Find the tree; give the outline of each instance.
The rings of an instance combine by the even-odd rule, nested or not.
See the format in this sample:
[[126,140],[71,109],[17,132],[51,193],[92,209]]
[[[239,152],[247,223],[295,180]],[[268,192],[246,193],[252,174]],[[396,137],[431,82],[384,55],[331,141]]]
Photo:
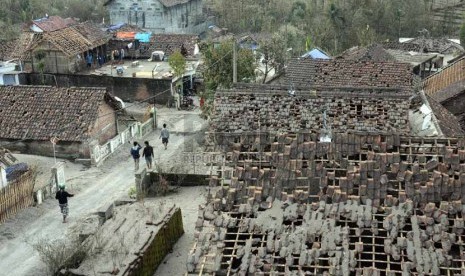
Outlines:
[[465,23],[463,23],[460,29],[460,42],[463,47],[465,44]]
[[175,92],[177,104],[177,108],[181,107],[180,106],[180,100],[181,98],[179,94],[183,92],[183,76],[185,72],[186,64],[186,60],[184,56],[179,51],[175,51],[169,58],[169,64],[172,69],[173,69],[174,73],[174,77],[177,78],[176,85],[177,91]]
[[269,38],[260,39],[258,52],[262,54],[263,58],[262,62],[265,67],[262,72],[264,76],[262,82],[265,83],[269,73],[274,70],[276,75],[281,72],[284,67],[286,61],[287,51],[287,42],[285,37],[281,32],[276,32]]
[[[231,88],[233,81],[233,41],[228,41],[220,44],[206,43],[202,44],[200,48],[204,58],[204,69],[203,76],[205,84],[205,90],[201,92],[201,96],[204,100],[204,104],[202,110],[204,116],[208,116],[210,114],[213,103],[214,95],[218,87],[227,88]],[[255,58],[253,53],[251,50],[239,48],[237,51],[237,77],[239,82],[251,82],[255,80]]]

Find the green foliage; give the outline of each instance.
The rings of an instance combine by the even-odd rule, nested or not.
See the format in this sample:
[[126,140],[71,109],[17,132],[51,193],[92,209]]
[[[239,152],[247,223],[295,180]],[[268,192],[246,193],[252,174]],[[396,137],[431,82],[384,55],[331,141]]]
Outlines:
[[267,77],[270,71],[273,70],[277,73],[281,72],[284,68],[285,63],[288,56],[287,49],[287,40],[286,33],[279,31],[275,33],[269,38],[266,38],[259,40],[259,47],[258,51],[263,57],[262,63],[265,65],[263,83],[265,83]]
[[106,0],[2,0],[2,5],[0,5],[0,17],[3,23],[16,26],[30,20],[44,17],[46,14],[51,15],[58,15],[64,17],[69,17],[78,18],[82,21],[91,20],[97,22],[101,22],[104,17],[108,17],[106,10],[103,4]]
[[[205,43],[201,45],[201,49],[204,59],[204,67],[206,68],[203,74],[205,85],[205,91],[201,92],[201,97],[203,97],[205,101],[204,105],[202,108],[203,116],[208,117],[212,109],[212,105],[215,92],[218,87],[229,88],[233,82],[233,42],[231,41],[216,45],[209,43]],[[240,82],[251,82],[255,80],[255,56],[251,50],[243,49],[237,47],[237,80]]]
[[460,42],[463,47],[465,44],[465,23],[463,23],[460,29]]
[[[225,42],[218,45],[209,45],[205,47],[203,53],[205,61],[205,67],[204,78],[207,90],[215,90],[219,87],[229,88],[232,84],[233,78],[233,42]],[[247,49],[242,49],[238,47],[237,52],[237,78],[239,82],[249,82],[254,80],[255,76],[254,70],[255,66],[255,58],[253,52]]]
[[169,58],[169,64],[172,69],[173,69],[175,78],[176,77],[181,77],[185,72],[186,64],[186,60],[184,56],[178,51],[175,51]]
[[393,41],[401,37],[417,37],[420,30],[427,29],[432,36],[457,36],[459,30],[454,25],[450,10],[445,13],[443,20],[436,20],[433,11],[439,5],[431,0],[420,1],[416,0],[320,0],[316,1],[304,0],[241,0],[237,1],[223,0],[204,0],[216,16],[218,25],[227,28],[234,33],[257,32],[272,34],[279,30],[285,29],[287,48],[293,48],[293,55],[300,55],[305,50],[306,38],[311,37],[312,47],[319,47],[335,55],[353,46],[362,45],[389,40]]

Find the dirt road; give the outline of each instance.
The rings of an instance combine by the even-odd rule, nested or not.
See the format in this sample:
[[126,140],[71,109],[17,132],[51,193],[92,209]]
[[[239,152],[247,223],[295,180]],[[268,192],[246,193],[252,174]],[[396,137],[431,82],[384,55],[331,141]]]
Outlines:
[[[46,270],[38,255],[32,248],[32,244],[42,238],[57,239],[66,237],[74,222],[88,214],[97,211],[100,207],[121,197],[126,196],[130,187],[134,185],[134,179],[133,162],[128,153],[130,144],[121,148],[116,155],[111,157],[100,167],[86,170],[81,165],[67,163],[67,169],[71,170],[73,176],[68,185],[76,192],[76,196],[70,199],[70,222],[66,224],[62,223],[57,203],[50,199],[38,207],[32,207],[21,212],[14,218],[0,226],[0,276],[37,276],[46,275]],[[159,124],[167,123],[172,133],[168,149],[164,150],[158,137],[160,129],[149,135],[148,139],[154,147],[156,161],[166,164],[173,164],[182,162],[183,158],[182,153],[187,144],[191,145],[191,142],[206,125],[205,121],[200,119],[197,112],[182,112],[163,109],[158,112]],[[188,211],[197,212],[196,208],[192,208]]]

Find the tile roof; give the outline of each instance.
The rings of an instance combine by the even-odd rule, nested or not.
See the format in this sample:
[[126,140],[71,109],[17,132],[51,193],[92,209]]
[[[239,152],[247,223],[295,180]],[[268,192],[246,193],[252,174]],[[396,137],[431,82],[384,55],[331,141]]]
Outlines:
[[16,46],[18,40],[16,38],[15,40],[10,40],[8,41],[4,40],[0,40],[0,60],[5,61],[12,59],[11,57]]
[[442,132],[445,137],[460,137],[465,135],[465,131],[463,130],[457,117],[455,116],[439,103],[429,96],[427,94],[426,97],[432,110],[432,111],[436,118],[440,128]]
[[105,101],[116,107],[114,98],[107,93],[105,88],[59,88],[47,86],[0,86],[0,134],[0,138],[5,139],[18,139],[47,140],[56,135],[61,141],[83,141],[89,138],[88,133],[94,127],[98,114],[99,107],[103,101]]
[[419,45],[407,42],[403,43],[397,42],[385,42],[381,44],[384,49],[390,49],[407,51],[418,52],[423,52],[423,50],[421,46]]
[[44,33],[43,35],[43,39],[50,42],[53,45],[68,56],[70,56],[81,53],[106,43],[110,38],[110,36],[100,29],[91,23],[85,22],[78,25],[73,26],[61,29],[56,31]]
[[408,43],[417,45],[421,48],[427,52],[433,53],[437,53],[446,54],[457,52],[464,52],[464,48],[459,44],[449,40],[445,38],[428,38],[418,37],[408,41]]
[[87,21],[73,26],[72,28],[76,29],[82,36],[86,38],[90,46],[99,46],[104,44],[107,43],[111,36],[111,35],[107,33],[95,24],[89,21]]
[[411,66],[405,63],[383,62],[361,61],[356,61],[339,59],[333,60],[295,59],[289,63],[284,79],[285,83],[310,89],[312,86],[335,87],[348,87],[395,88],[401,88],[400,93],[404,93],[409,94],[413,91],[414,77]]
[[91,49],[89,44],[88,44],[86,39],[79,33],[79,31],[74,28],[65,28],[60,30],[52,32],[48,32],[43,34],[43,39],[49,42],[59,50],[69,56],[75,55],[86,51]]
[[438,56],[434,53],[428,53],[410,52],[402,50],[390,49],[386,51],[392,56],[393,56],[396,61],[410,64],[413,66],[417,66],[421,64],[431,60]]
[[399,93],[398,89],[329,88],[325,87],[301,90],[296,89],[294,96],[289,95],[288,88],[284,86],[239,84],[229,90],[218,90],[215,95],[214,110],[211,119],[211,127],[215,132],[238,133],[251,131],[290,132],[294,133],[302,130],[320,131],[324,126],[323,109],[327,111],[328,124],[334,132],[360,131],[375,132],[392,132],[408,134],[410,130],[408,122],[409,96]]
[[5,42],[1,47],[1,59],[4,60],[18,59],[23,61],[25,60],[29,60],[31,57],[29,50],[37,44],[41,39],[43,35],[35,33],[28,31],[20,33],[18,38],[11,41]]
[[387,61],[387,62],[391,61],[392,62],[397,60],[384,49],[382,45],[378,44],[374,44],[366,47],[358,47],[360,46],[353,47],[343,52],[338,58],[349,60],[372,61],[380,62]]
[[32,23],[41,29],[45,32],[50,32],[55,31],[77,24],[77,22],[70,18],[68,18],[64,19],[59,16],[50,16],[47,18],[43,18],[35,20],[34,19]]
[[186,34],[153,34],[151,37],[148,50],[144,51],[150,58],[152,51],[161,51],[165,52],[165,54],[169,55],[176,51],[176,50],[180,50],[183,45],[187,51],[187,56],[193,56],[194,54],[195,46],[199,40],[198,35]]

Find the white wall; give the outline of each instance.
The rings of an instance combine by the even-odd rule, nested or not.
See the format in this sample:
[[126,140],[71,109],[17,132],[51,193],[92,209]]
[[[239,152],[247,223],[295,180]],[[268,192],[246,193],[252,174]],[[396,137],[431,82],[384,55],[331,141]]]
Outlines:
[[0,163],[0,188],[3,188],[7,186],[6,172],[4,167],[3,164]]

